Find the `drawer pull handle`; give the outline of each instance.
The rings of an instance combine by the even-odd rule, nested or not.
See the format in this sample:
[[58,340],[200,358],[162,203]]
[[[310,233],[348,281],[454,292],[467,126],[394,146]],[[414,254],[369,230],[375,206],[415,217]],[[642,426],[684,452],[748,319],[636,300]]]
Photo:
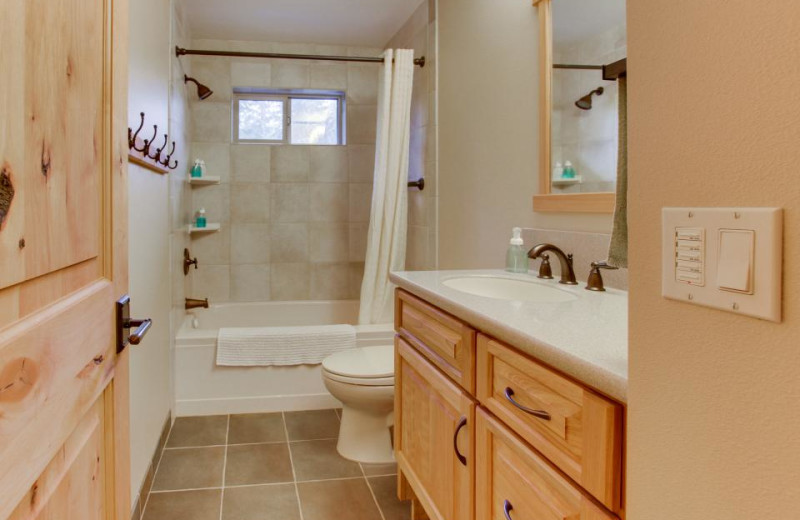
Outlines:
[[509,501],[508,500],[504,500],[503,509],[506,520],[512,520],[510,514],[510,513],[513,509],[513,507]]
[[462,417],[458,424],[453,437],[453,445],[456,456],[463,466],[467,466],[467,460],[465,456],[460,453],[458,446],[458,436],[461,430],[467,423],[467,417]]
[[510,387],[506,387],[504,394],[506,399],[512,404],[519,409],[538,418],[545,420],[551,420],[551,416],[548,412],[541,410],[535,410],[531,408],[525,406],[519,403],[513,398],[514,392]]

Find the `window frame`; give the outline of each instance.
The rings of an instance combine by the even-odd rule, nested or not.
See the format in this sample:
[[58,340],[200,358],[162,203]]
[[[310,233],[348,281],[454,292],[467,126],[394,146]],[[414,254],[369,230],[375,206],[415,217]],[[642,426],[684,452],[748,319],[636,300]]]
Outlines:
[[[346,142],[345,130],[346,102],[346,93],[341,91],[316,91],[289,89],[236,89],[232,99],[232,143],[237,144],[264,144],[302,146],[344,146]],[[318,143],[295,143],[291,141],[291,104],[293,99],[330,100],[336,100],[338,109],[337,118],[337,142],[333,144]],[[239,101],[263,101],[282,101],[284,114],[283,135],[283,140],[257,139],[239,139]]]

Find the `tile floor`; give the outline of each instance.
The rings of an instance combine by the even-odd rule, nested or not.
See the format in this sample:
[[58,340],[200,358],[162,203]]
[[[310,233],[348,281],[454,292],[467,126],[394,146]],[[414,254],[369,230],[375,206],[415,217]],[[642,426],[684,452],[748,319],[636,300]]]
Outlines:
[[178,418],[174,423],[155,474],[151,492],[144,507],[143,520],[409,520],[411,506],[396,499],[396,464],[372,465],[353,463],[337,455],[336,446],[340,418],[337,410]]

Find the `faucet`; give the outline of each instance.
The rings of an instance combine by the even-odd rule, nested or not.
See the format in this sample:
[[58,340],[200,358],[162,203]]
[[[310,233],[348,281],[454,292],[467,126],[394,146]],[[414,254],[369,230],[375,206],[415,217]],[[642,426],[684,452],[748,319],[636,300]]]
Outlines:
[[551,244],[543,243],[535,246],[529,250],[528,255],[529,259],[536,259],[546,252],[552,252],[558,257],[561,267],[560,272],[561,278],[559,283],[569,285],[577,285],[576,279],[572,264],[572,254],[567,255],[559,248]]
[[198,308],[208,308],[209,306],[208,298],[202,300],[198,299],[185,298],[185,309],[188,310]]

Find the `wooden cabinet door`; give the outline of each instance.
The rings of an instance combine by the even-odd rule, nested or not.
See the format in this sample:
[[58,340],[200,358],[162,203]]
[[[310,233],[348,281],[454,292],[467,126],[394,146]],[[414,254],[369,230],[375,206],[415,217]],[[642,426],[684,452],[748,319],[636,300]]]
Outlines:
[[114,302],[127,291],[127,180],[126,176],[127,26],[126,0],[3,0],[0,6],[0,173],[0,519],[119,520],[130,518],[127,355],[116,353]]
[[474,428],[475,406],[469,395],[440,372],[403,339],[398,336],[395,340],[396,352],[395,375],[395,447],[401,478],[406,480],[432,520],[469,520],[473,519],[474,447]]

